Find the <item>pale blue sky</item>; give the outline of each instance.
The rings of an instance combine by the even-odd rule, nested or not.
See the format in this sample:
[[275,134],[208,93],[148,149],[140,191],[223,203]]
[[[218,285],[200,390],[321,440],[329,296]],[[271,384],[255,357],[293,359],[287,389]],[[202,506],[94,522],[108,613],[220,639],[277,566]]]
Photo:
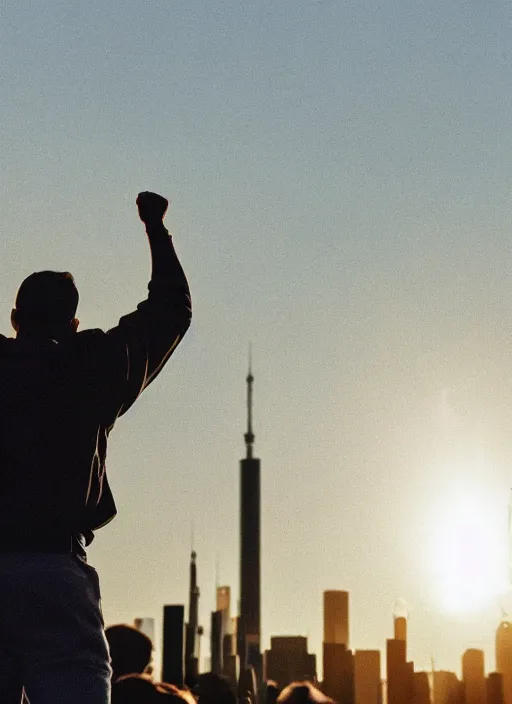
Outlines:
[[512,396],[510,232],[512,183],[511,14],[509,2],[339,2],[334,0],[111,2],[13,2],[3,8],[0,22],[2,155],[1,212],[3,230],[0,287],[2,331],[9,335],[9,313],[18,283],[33,270],[49,268],[72,270],[82,294],[79,312],[83,327],[109,327],[145,296],[150,257],[133,201],[140,190],[157,190],[173,199],[167,221],[191,283],[195,316],[192,329],[161,377],[114,430],[107,464],[121,515],[98,535],[90,556],[102,576],[105,617],[110,622],[160,614],[161,604],[186,601],[191,524],[194,520],[202,591],[201,616],[208,626],[218,558],[221,579],[238,591],[238,461],[243,452],[247,345],[254,342],[256,452],[263,462],[263,634],[309,634],[311,650],[321,653],[321,590],[340,587],[351,590],[351,646],[384,649],[394,599],[404,597],[411,607],[409,655],[425,668],[433,652],[439,667],[457,668],[464,647],[486,647],[488,669],[494,668],[493,632],[500,615],[496,599],[490,596],[479,611],[457,615],[442,612],[446,564],[430,555],[443,552],[435,530],[464,531],[450,523],[454,503],[476,513],[499,552],[498,565],[472,565],[478,573],[497,569],[506,581],[507,490],[512,483]]

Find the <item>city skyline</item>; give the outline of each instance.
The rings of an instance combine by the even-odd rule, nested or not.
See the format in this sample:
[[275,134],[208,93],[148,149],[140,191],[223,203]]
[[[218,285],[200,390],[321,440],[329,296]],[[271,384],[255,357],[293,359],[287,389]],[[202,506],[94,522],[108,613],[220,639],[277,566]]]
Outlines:
[[[236,614],[231,614],[231,585],[219,586],[219,574],[216,573],[215,601],[210,630],[205,631],[211,640],[214,627],[227,636],[235,633],[230,652],[240,656],[237,627],[230,622],[241,619],[245,642],[243,652],[249,666],[254,667],[260,678],[269,667],[268,662],[274,648],[282,649],[282,658],[290,641],[292,652],[299,653],[305,648],[303,657],[314,662],[303,671],[318,673],[317,663],[321,664],[325,687],[325,667],[332,667],[331,681],[327,680],[327,693],[338,701],[345,701],[346,691],[336,689],[335,683],[340,675],[340,655],[343,663],[344,653],[350,651],[350,619],[349,592],[340,589],[323,591],[323,653],[307,654],[307,637],[302,634],[262,634],[260,628],[260,531],[260,459],[254,458],[253,397],[252,349],[249,345],[249,361],[246,382],[246,430],[244,437],[246,456],[240,462],[239,516],[240,520],[240,551],[239,572],[240,594],[244,593],[244,581],[247,598],[238,600]],[[363,662],[373,671],[376,665],[374,654],[379,653],[378,659],[382,681],[386,681],[387,662],[409,664],[411,678],[414,661],[407,663],[408,605],[403,598],[394,601],[391,609],[394,631],[393,638],[387,638],[382,659],[380,649],[354,649],[351,667],[364,667]],[[512,668],[507,668],[508,661],[512,662],[512,612],[508,614],[504,598],[500,603],[501,619],[497,626],[494,647],[494,667],[485,661],[484,649],[466,648],[453,674],[464,682],[464,657],[470,653],[478,653],[484,675],[507,672],[501,684],[505,698],[504,704],[512,704]],[[196,550],[191,551],[188,610],[189,618],[185,625],[186,635],[184,671],[208,671],[208,667],[224,648],[222,635],[217,646],[217,655],[208,655],[191,666],[188,661],[190,632],[203,635],[204,628],[198,626],[198,605],[200,590],[197,583]],[[398,666],[396,671],[397,681],[395,686],[400,693],[405,678],[409,676],[406,669],[403,673]],[[432,651],[428,656],[431,664],[430,672],[451,673],[446,669],[434,670],[435,655]],[[266,642],[270,643],[270,650],[261,647],[262,635],[266,635]],[[512,504],[508,506],[509,531]],[[500,660],[498,643],[501,635],[502,644]],[[213,671],[221,673],[223,668],[219,665]],[[193,647],[192,652],[199,653],[199,646]],[[236,666],[228,664],[227,673]],[[137,618],[135,622],[143,623],[146,619]],[[159,644],[156,638],[155,648],[158,654]],[[301,678],[297,675],[284,681]],[[362,661],[358,666],[357,653]],[[429,686],[434,691],[433,679]],[[512,533],[507,538],[512,542]],[[484,687],[484,681],[478,685]]]
[[[512,621],[502,621],[495,631],[496,672],[486,664],[483,650],[468,647],[461,655],[461,674],[437,668],[433,656],[428,670],[417,669],[415,662],[408,657],[408,624],[405,604],[402,600],[395,605],[392,628],[384,653],[377,649],[350,649],[350,594],[342,590],[323,591],[323,670],[317,668],[317,654],[309,653],[308,637],[299,635],[270,635],[270,648],[265,650],[261,662],[257,659],[254,668],[261,669],[254,680],[256,697],[260,694],[265,701],[266,682],[280,690],[292,682],[307,680],[319,686],[324,694],[346,704],[405,704],[412,701],[416,704],[481,704],[512,704]],[[211,620],[210,657],[206,656],[201,672],[211,672],[226,677],[233,688],[241,693],[239,682],[250,682],[244,674],[244,664],[251,639],[247,634],[244,616],[233,616],[231,611],[230,586],[217,586],[215,605]],[[197,665],[187,663],[187,647],[181,640],[184,629],[188,633],[191,623],[184,624],[185,605],[165,605],[164,620],[168,622],[167,614],[173,614],[174,627],[165,626],[163,634],[164,654],[162,678],[177,684],[187,681],[194,687],[199,673]],[[195,570],[190,571],[189,614],[196,602],[197,578]],[[146,632],[148,627],[154,632],[153,620],[136,618],[135,626]],[[195,565],[196,553],[192,552],[190,565]]]

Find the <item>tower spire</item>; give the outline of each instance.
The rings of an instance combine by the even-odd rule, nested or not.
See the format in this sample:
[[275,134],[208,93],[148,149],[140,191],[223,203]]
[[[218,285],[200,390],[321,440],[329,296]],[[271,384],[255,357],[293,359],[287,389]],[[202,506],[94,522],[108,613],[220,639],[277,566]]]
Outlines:
[[244,436],[246,447],[246,458],[249,459],[253,457],[253,444],[255,438],[252,427],[252,386],[254,379],[252,372],[252,352],[251,345],[249,342],[249,365],[248,374],[246,378],[247,386],[247,412],[248,422],[247,431]]

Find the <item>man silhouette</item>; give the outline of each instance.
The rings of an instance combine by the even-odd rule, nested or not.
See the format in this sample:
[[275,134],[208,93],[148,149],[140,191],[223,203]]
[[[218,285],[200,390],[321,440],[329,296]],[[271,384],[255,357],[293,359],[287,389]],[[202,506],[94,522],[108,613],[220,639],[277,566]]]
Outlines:
[[[11,316],[16,338],[0,337],[0,459],[1,481],[0,542],[0,702],[16,696],[19,703],[22,683],[31,704],[105,704],[109,703],[111,670],[101,611],[98,573],[87,563],[85,548],[94,538],[94,531],[108,523],[117,513],[105,472],[107,438],[117,418],[125,412],[161,370],[190,325],[191,311],[188,283],[163,222],[168,203],[164,197],[146,192],[137,197],[138,214],[145,225],[151,251],[152,271],[148,297],[108,332],[97,330],[78,331],[77,309],[78,293],[71,274],[49,271],[33,273],[21,284]],[[18,694],[13,694],[13,679],[18,683]]]

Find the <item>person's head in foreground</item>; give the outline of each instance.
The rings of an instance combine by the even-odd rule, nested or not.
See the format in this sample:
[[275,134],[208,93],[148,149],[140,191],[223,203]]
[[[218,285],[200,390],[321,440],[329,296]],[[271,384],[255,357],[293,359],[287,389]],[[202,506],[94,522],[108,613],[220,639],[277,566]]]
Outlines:
[[317,688],[309,682],[306,681],[302,682],[294,682],[284,688],[277,699],[278,704],[336,704],[333,700],[325,695]]
[[23,281],[17,293],[15,305],[11,312],[11,323],[18,336],[24,336],[50,338],[59,340],[76,332],[80,321],[75,317],[79,300],[79,294],[72,275],[68,272],[42,271],[33,273]]
[[126,674],[141,674],[147,671],[152,658],[153,645],[151,639],[146,635],[134,627],[126,624],[117,624],[109,627],[104,631],[109,645],[112,669],[113,669],[112,682]]

